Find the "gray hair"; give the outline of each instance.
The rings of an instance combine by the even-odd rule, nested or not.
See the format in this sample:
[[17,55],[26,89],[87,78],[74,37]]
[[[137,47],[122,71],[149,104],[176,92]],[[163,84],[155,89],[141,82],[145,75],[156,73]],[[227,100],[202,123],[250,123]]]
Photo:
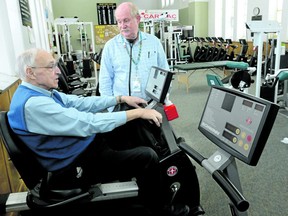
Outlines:
[[20,79],[25,81],[26,79],[26,71],[27,67],[33,66],[35,64],[35,60],[38,53],[40,49],[36,48],[32,48],[25,51],[18,56],[16,60],[16,64],[15,69],[17,74]]
[[130,10],[130,13],[131,17],[135,17],[139,15],[139,11],[137,6],[131,2],[125,2],[121,3],[117,8],[116,7],[115,14],[117,14],[117,12],[120,8],[121,9],[122,6],[125,5],[129,6]]

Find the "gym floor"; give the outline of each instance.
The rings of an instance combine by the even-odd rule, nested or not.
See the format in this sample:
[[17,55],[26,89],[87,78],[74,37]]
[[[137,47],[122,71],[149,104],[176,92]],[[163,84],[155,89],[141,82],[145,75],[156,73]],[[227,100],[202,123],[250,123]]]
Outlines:
[[[278,114],[271,132],[263,152],[256,167],[247,165],[241,161],[236,160],[243,192],[244,196],[250,204],[248,211],[248,215],[255,216],[286,216],[288,212],[288,207],[287,203],[288,195],[288,168],[287,163],[288,145],[280,141],[288,136],[288,116],[284,114],[286,109],[282,110]],[[171,121],[176,134],[185,138],[186,142],[205,157],[211,156],[218,147],[208,140],[198,129],[198,124],[208,96],[210,88],[207,84],[206,78],[206,74],[212,72],[205,70],[199,70],[190,77],[190,86],[188,94],[186,91],[186,86],[182,84],[178,85],[177,78],[173,81],[173,87],[170,96],[171,101],[176,105],[179,114],[179,118]],[[197,172],[200,184],[201,198],[201,204],[205,211],[207,216],[227,216],[231,215],[228,203],[229,199],[207,171],[192,160],[192,162],[196,167]],[[255,89],[254,83],[249,90],[250,94],[254,95]],[[219,75],[223,75],[223,71],[219,71]]]

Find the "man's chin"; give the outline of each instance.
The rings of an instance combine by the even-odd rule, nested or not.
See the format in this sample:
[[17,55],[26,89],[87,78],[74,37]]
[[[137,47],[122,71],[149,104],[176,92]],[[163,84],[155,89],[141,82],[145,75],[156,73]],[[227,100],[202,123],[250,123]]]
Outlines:
[[129,33],[127,32],[128,33],[122,32],[122,35],[125,39],[132,40],[136,38],[135,35],[131,35],[130,31]]
[[59,87],[58,83],[56,84],[55,85],[54,83],[53,88],[56,89]]

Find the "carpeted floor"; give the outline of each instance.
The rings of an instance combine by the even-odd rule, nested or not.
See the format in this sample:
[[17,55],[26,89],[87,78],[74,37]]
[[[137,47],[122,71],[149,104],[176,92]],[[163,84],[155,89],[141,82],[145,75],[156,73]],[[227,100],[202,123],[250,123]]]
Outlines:
[[[247,212],[249,216],[288,216],[288,145],[281,142],[285,137],[288,137],[288,119],[286,110],[281,109],[278,114],[264,150],[258,163],[257,166],[250,166],[238,160],[236,160],[244,196],[249,201],[250,206]],[[186,87],[182,84],[178,85],[176,77],[173,83],[173,87],[170,96],[170,98],[177,108],[179,114],[179,118],[172,121],[171,123],[177,135],[185,138],[186,142],[203,155],[208,158],[217,148],[217,146],[204,137],[198,129],[198,125],[210,88],[207,84],[206,77],[206,73],[212,72],[199,70],[194,73],[190,79],[190,86],[189,93],[186,92]],[[207,216],[227,216],[231,215],[229,208],[229,199],[207,171],[195,163],[200,184],[201,196],[201,203],[205,211]],[[253,90],[254,86],[250,86],[249,93],[253,94]]]

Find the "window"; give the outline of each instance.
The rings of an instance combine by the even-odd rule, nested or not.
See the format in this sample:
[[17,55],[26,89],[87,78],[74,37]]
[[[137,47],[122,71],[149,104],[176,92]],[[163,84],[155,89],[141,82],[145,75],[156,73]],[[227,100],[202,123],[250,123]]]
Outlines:
[[269,20],[274,20],[280,23],[281,23],[282,17],[282,12],[283,0],[276,0],[274,1],[269,1]]
[[226,16],[224,20],[225,24],[225,28],[224,32],[225,38],[229,39],[233,39],[234,25],[234,1],[228,0],[225,5],[225,16]]
[[[234,40],[236,40],[240,38],[245,38],[246,34],[246,28],[245,24],[247,20],[247,0],[215,0],[215,18],[214,16],[215,22],[215,30],[214,34],[217,36],[223,36],[224,38],[228,38]],[[236,8],[235,10],[235,6],[236,4]]]
[[174,5],[174,0],[162,0],[161,2],[162,8],[172,6]]
[[235,25],[237,30],[236,34],[236,38],[234,39],[246,38],[246,31],[247,13],[247,0],[238,0],[237,2],[237,6],[236,15],[237,17]]
[[166,0],[166,6],[167,8],[170,4],[170,1],[168,0]]
[[223,29],[222,22],[223,18],[222,14],[223,16],[223,11],[222,7],[223,3],[223,0],[215,0],[215,9],[214,7],[215,13],[214,11],[215,17],[214,16],[215,24],[215,31],[214,35],[217,36],[221,36],[223,31],[221,30]]

